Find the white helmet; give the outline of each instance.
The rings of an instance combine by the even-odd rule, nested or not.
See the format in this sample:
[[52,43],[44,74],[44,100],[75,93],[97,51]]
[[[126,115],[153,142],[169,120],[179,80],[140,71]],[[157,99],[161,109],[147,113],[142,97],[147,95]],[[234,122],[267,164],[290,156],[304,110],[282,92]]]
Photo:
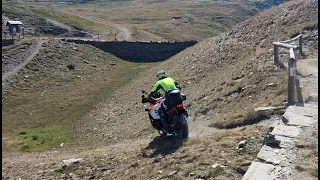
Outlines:
[[167,77],[167,75],[165,71],[164,70],[160,70],[157,74],[157,77],[159,80],[163,78]]

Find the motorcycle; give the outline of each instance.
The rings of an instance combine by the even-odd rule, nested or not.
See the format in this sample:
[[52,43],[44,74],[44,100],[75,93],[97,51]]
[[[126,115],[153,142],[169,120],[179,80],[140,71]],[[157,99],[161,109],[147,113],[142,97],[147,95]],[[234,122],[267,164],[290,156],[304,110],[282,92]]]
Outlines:
[[[179,138],[187,138],[189,134],[188,124],[187,120],[188,116],[188,112],[184,107],[183,103],[186,99],[186,96],[177,89],[176,89],[169,92],[167,96],[167,100],[166,105],[167,107],[166,114],[168,122],[168,133],[176,136]],[[148,95],[147,91],[142,90],[143,95],[142,96],[142,103],[149,103],[150,107],[145,109],[148,113],[149,119],[153,128],[155,128],[162,137],[168,135],[161,130],[163,126],[158,111],[162,103],[166,98],[158,92],[153,94],[152,98],[146,98],[144,94]]]

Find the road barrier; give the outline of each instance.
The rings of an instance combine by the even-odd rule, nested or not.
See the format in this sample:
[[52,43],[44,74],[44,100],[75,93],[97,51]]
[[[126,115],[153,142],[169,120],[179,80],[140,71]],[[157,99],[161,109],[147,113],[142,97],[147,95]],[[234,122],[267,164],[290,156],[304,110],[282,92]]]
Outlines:
[[[302,54],[302,34],[299,34],[299,35],[289,40],[284,41],[276,42],[273,43],[274,47],[274,63],[277,67],[278,66],[280,65],[279,58],[279,47],[283,47],[284,48],[289,49],[289,53],[290,55],[288,63],[288,104],[290,105],[294,105],[294,95],[295,79],[297,72],[296,59],[295,50],[298,49],[300,54]],[[299,41],[298,45],[291,43],[298,40]]]

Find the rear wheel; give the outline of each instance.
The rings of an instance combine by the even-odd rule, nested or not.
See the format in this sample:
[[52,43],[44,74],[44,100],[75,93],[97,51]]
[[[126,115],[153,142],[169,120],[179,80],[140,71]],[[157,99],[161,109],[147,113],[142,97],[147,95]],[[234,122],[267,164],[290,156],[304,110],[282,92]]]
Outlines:
[[176,131],[178,138],[187,138],[189,133],[188,125],[187,121],[187,117],[183,114],[182,114],[178,116],[179,119],[177,129]]
[[182,130],[182,138],[187,138],[189,133],[188,124],[186,123],[187,124],[183,124],[182,127],[181,132]]

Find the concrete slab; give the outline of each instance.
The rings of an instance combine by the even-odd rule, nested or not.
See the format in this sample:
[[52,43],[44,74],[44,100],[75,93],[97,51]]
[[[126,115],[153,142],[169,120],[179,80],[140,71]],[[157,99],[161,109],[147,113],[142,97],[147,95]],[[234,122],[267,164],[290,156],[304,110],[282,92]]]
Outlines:
[[286,150],[282,148],[273,148],[269,146],[263,145],[257,156],[257,158],[267,163],[270,163],[274,165],[278,165],[285,159],[286,155]]
[[299,126],[309,126],[314,123],[315,123],[315,120],[312,119],[312,117],[305,116],[303,115],[291,112],[287,112],[282,116],[289,122],[285,123],[288,125]]
[[243,177],[242,180],[269,180],[276,179],[276,175],[272,172],[274,172],[276,168],[274,165],[257,162],[252,162],[252,163],[247,171]]
[[294,138],[282,136],[275,135],[275,139],[277,140],[281,140],[279,141],[287,143],[292,143],[293,145],[294,141]]
[[302,107],[298,106],[289,106],[286,111],[282,117],[284,120],[285,124],[289,125],[300,126],[309,126],[314,123],[318,118],[318,113],[317,106],[309,104]]
[[281,106],[277,107],[258,107],[253,110],[255,111],[274,111],[282,109],[285,109],[285,106]]
[[275,166],[270,164],[260,163],[262,162],[256,162],[254,161],[249,168],[243,177],[242,180],[278,180],[291,179],[290,176],[292,173],[292,169],[288,167]]
[[296,126],[289,126],[283,125],[279,124],[281,125],[276,126],[271,133],[271,134],[281,136],[290,137],[294,138],[298,136],[299,135],[301,131],[300,127]]
[[289,137],[275,135],[275,139],[280,141],[280,147],[283,148],[292,147],[294,144],[294,139]]
[[293,113],[303,115],[309,117],[318,116],[318,105],[316,104],[304,104],[304,106],[289,106],[286,110],[285,114],[284,115],[288,113]]

